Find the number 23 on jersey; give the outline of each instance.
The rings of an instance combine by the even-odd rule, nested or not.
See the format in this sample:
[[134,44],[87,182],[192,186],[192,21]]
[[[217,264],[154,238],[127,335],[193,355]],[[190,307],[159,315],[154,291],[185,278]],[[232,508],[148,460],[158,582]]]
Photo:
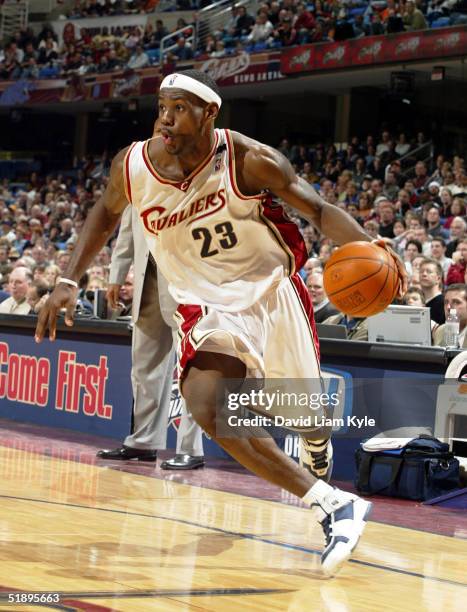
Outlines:
[[223,249],[232,249],[238,242],[238,240],[231,222],[227,221],[214,225],[214,237],[211,229],[204,227],[199,227],[192,230],[192,235],[195,240],[202,240],[200,254],[201,258],[205,258],[213,256],[219,253],[219,249],[214,247],[212,244],[214,238],[214,243]]

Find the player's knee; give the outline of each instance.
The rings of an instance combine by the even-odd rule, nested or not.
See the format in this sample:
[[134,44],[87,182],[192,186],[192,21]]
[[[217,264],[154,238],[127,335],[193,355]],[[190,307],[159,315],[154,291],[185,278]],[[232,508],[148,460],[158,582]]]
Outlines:
[[208,435],[212,435],[212,431],[215,426],[215,406],[210,393],[198,385],[196,380],[187,377],[183,383],[182,389],[188,412],[190,412],[196,422]]
[[186,397],[187,408],[199,426],[211,437],[216,437],[216,408],[208,403],[201,404],[197,401],[191,402]]
[[184,397],[189,411],[195,420],[209,436],[216,437],[217,422],[220,417],[220,407],[219,400],[223,395],[222,390],[230,388],[245,376],[245,367],[242,362],[229,356],[205,352],[199,352],[189,366],[182,384],[182,393]]

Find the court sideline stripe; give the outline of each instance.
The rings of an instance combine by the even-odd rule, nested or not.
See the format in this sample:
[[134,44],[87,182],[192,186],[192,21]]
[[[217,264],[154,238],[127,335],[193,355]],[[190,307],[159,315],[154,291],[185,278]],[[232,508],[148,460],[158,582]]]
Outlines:
[[[321,551],[297,545],[275,541],[252,534],[231,531],[216,527],[205,525],[184,519],[126,511],[115,509],[95,507],[68,503],[5,495],[0,494],[0,498],[7,499],[31,502],[82,509],[100,511],[161,520],[170,521],[192,526],[256,541],[306,553],[320,555]],[[467,584],[448,579],[431,576],[399,568],[395,568],[357,559],[350,559],[349,562],[351,563],[395,573],[461,587],[467,587]]]
[[[119,592],[113,591],[55,591],[61,596],[63,603],[70,603],[70,600],[77,599],[108,599],[151,598],[156,597],[160,598],[179,597],[197,597],[216,596],[279,594],[295,592],[295,589],[285,588],[240,588],[185,589],[149,590],[138,591],[137,589]],[[41,604],[34,602],[29,602],[33,605],[43,605],[49,607],[55,607],[59,609],[59,604]],[[21,594],[23,591],[12,588],[9,592]],[[7,602],[6,595],[0,595],[0,602]]]

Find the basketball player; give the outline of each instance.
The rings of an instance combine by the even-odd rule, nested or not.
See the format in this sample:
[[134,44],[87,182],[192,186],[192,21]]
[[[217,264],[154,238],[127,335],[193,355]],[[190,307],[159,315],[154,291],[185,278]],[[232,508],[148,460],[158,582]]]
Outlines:
[[[40,343],[48,328],[51,341],[55,339],[57,312],[64,307],[66,324],[72,325],[77,282],[99,249],[108,241],[128,201],[136,207],[145,228],[147,240],[159,268],[168,281],[171,294],[180,305],[177,311],[180,338],[179,357],[182,392],[189,410],[201,427],[241,464],[259,476],[302,498],[309,506],[318,506],[324,514],[321,523],[327,541],[320,564],[326,576],[334,574],[355,548],[366,523],[372,504],[354,495],[339,490],[326,483],[332,466],[329,440],[305,440],[302,445],[302,466],[284,454],[270,437],[221,437],[216,426],[217,387],[232,379],[257,378],[319,379],[320,374],[311,302],[306,287],[297,272],[308,257],[298,229],[271,200],[271,192],[285,201],[338,244],[370,239],[353,219],[340,209],[325,203],[307,182],[296,176],[289,162],[280,153],[241,134],[213,128],[222,101],[216,83],[203,72],[191,70],[166,76],[161,85],[158,99],[162,136],[134,144],[114,157],[108,187],[91,211],[76,245],[65,278],[61,278],[39,318],[35,338]],[[397,257],[393,255],[401,272],[401,292],[405,286],[405,272]]]

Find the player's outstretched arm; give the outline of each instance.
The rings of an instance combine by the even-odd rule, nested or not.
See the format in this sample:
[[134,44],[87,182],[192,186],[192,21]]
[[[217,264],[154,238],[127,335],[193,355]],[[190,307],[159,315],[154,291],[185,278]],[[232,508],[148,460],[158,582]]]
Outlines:
[[[123,180],[123,162],[127,149],[123,149],[114,159],[111,167],[109,183],[104,193],[91,210],[88,216],[77,241],[68,266],[63,277],[78,282],[92,261],[94,257],[107,242],[112,234],[121,215],[128,203],[126,198]],[[73,317],[78,291],[75,287],[64,283],[58,283],[40,312],[36,328],[35,336],[36,342],[41,342],[48,330],[50,340],[54,340],[56,335],[56,319],[59,312],[62,308],[66,308],[65,321],[67,325],[73,325]]]
[[358,240],[371,241],[371,238],[355,220],[343,210],[324,201],[311,185],[296,175],[290,163],[281,153],[267,146],[259,144],[250,148],[246,154],[243,169],[243,173],[247,183],[257,192],[263,189],[268,189],[298,211],[324,234],[339,245]]
[[[264,189],[268,189],[297,210],[323,233],[339,245],[360,240],[371,242],[371,238],[355,220],[343,210],[324,201],[309,183],[297,176],[288,160],[276,150],[264,145],[250,142],[240,144],[239,148],[241,153],[243,144],[245,153],[239,157],[243,162],[241,166],[242,179],[247,188],[253,193],[257,193]],[[400,278],[400,286],[399,297],[403,296],[407,289],[407,274],[403,263],[390,247],[382,241],[377,243],[390,253],[398,267]]]

